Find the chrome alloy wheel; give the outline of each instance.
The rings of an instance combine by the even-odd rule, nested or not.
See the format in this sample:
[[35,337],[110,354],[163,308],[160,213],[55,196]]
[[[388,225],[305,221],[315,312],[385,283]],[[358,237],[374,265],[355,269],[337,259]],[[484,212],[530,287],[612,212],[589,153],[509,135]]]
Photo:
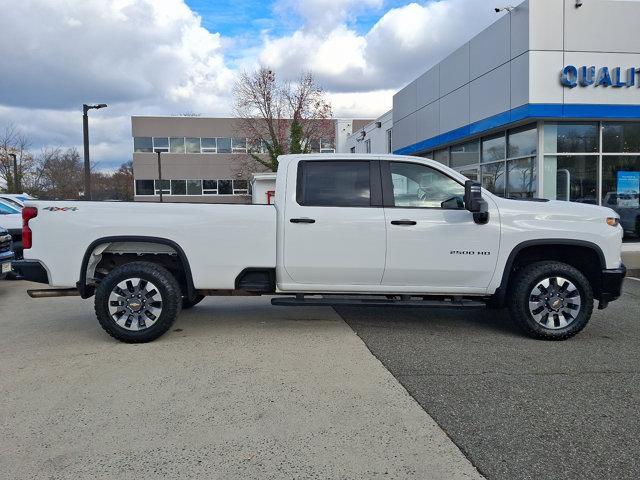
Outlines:
[[146,329],[155,323],[159,317],[162,311],[162,298],[157,287],[152,283],[140,278],[130,278],[120,282],[113,288],[109,297],[109,312],[114,321],[121,327],[133,331],[138,331]]
[[581,301],[581,296],[579,291],[575,285],[567,279],[559,276],[555,276],[546,278],[538,282],[531,292],[529,298],[529,310],[534,320],[543,327],[549,329],[561,329],[571,324],[576,318],[580,311]]

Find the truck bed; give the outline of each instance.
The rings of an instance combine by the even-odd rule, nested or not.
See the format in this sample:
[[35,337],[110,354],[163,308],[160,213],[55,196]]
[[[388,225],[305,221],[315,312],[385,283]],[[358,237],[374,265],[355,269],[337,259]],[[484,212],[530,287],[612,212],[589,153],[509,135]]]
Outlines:
[[33,201],[26,204],[38,208],[38,216],[29,222],[33,235],[33,247],[25,252],[28,259],[41,261],[46,266],[50,285],[58,287],[73,287],[78,282],[82,263],[89,247],[104,238],[121,237],[122,243],[131,237],[161,238],[173,242],[181,248],[188,260],[193,276],[195,289],[233,289],[236,276],[246,267],[273,268],[276,264],[276,211],[273,205],[256,205],[114,202]]

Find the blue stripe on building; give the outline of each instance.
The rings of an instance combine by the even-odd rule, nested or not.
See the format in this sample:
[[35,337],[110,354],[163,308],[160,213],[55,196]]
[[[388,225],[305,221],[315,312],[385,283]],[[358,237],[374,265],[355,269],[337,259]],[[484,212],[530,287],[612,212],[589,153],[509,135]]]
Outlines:
[[592,119],[596,120],[611,119],[640,119],[640,105],[581,104],[526,104],[521,106],[470,124],[466,126],[429,138],[394,151],[395,154],[409,155],[439,148],[441,146],[471,137],[524,120],[539,120]]

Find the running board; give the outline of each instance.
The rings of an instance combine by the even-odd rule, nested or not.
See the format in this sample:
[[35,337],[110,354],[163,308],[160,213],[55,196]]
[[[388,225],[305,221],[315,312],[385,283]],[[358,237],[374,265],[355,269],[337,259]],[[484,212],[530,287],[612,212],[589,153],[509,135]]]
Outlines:
[[349,298],[325,296],[321,297],[305,298],[302,294],[295,297],[276,297],[271,299],[271,304],[278,306],[359,306],[374,307],[383,306],[406,307],[450,308],[483,308],[487,305],[483,301],[472,300],[456,297],[452,299],[444,299],[440,300],[434,299],[421,300],[411,296],[410,299],[364,298]]

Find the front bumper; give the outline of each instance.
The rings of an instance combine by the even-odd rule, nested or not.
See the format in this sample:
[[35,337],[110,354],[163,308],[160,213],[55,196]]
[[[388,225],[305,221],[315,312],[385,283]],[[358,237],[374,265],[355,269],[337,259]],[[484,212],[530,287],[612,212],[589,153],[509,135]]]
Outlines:
[[602,270],[601,277],[601,285],[599,303],[599,309],[605,308],[609,302],[615,300],[620,296],[623,282],[627,270],[623,263],[619,268]]
[[29,281],[48,284],[49,282],[47,271],[42,265],[42,264],[36,261],[22,260],[17,260],[12,263],[13,269],[22,279]]

